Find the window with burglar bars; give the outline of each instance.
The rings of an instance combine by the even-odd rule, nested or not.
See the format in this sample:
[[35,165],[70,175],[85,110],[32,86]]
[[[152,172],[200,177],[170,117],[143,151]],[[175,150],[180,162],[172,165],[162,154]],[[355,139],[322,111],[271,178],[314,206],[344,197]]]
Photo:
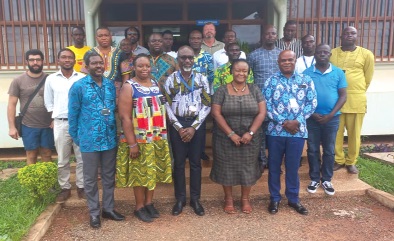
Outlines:
[[72,26],[84,25],[84,19],[83,0],[0,0],[0,65],[2,70],[24,69],[26,65],[24,58],[24,53],[29,49],[35,48],[43,51],[45,58],[45,64],[46,68],[56,67],[56,54],[60,49],[72,44],[71,33]]
[[326,43],[333,47],[340,46],[340,37],[342,29],[347,26],[355,26],[358,30],[358,45],[371,50],[374,54],[377,62],[383,61],[388,62],[394,62],[394,0],[288,0],[288,18],[298,22],[298,37],[300,38],[308,33],[314,35],[317,43]]

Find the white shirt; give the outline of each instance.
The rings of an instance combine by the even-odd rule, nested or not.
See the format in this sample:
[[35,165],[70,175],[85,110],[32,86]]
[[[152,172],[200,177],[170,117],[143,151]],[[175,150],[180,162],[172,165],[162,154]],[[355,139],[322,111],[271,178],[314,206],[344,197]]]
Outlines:
[[60,70],[57,72],[49,75],[46,80],[45,84],[44,93],[44,98],[45,106],[48,112],[52,112],[52,118],[68,118],[68,94],[69,90],[73,84],[75,82],[81,78],[85,76],[84,74],[74,71],[69,79],[64,76]]
[[164,52],[167,54],[176,59],[177,57],[177,52],[173,51],[169,51],[171,52]]
[[314,56],[302,56],[298,58],[295,67],[295,72],[302,74],[304,70],[310,67],[315,64],[315,61]]
[[[216,69],[224,64],[225,64],[229,61],[228,56],[226,53],[226,51],[223,47],[223,49],[217,51],[213,54],[214,70],[216,70]],[[242,50],[239,58],[242,59],[246,59],[246,55]]]

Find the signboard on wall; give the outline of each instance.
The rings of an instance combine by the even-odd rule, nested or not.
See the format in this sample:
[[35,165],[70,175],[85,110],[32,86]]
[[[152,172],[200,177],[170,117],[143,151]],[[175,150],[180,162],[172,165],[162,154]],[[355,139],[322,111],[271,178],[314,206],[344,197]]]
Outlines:
[[219,20],[196,20],[196,25],[199,26],[203,26],[207,23],[211,23],[215,25],[216,26],[220,25],[219,24]]

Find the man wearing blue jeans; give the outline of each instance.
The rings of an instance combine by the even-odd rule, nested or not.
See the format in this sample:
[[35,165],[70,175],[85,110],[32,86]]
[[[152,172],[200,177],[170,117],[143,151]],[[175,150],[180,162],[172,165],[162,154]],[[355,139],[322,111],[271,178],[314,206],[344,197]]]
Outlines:
[[288,200],[288,205],[293,208],[299,213],[304,215],[308,214],[307,209],[300,204],[299,197],[299,181],[298,170],[305,140],[308,136],[306,125],[306,119],[310,117],[314,112],[317,105],[316,96],[313,83],[310,77],[295,72],[296,54],[290,50],[284,50],[279,54],[278,61],[280,72],[277,72],[265,81],[263,93],[266,99],[267,111],[269,122],[267,131],[268,157],[269,172],[268,181],[270,196],[270,203],[268,209],[271,214],[276,214],[278,211],[279,203],[281,199],[280,188],[280,174],[283,157],[285,155],[286,181],[286,188],[285,193]]
[[[309,133],[307,142],[308,148],[307,152],[309,165],[309,174],[311,181],[306,190],[310,193],[315,193],[321,182],[321,184],[326,194],[330,195],[334,195],[335,191],[331,182],[335,158],[335,144],[337,132],[339,125],[339,120],[340,110],[346,101],[347,94],[346,91],[347,84],[345,75],[343,71],[330,63],[331,49],[327,44],[321,44],[317,46],[314,56],[316,61],[315,65],[308,68],[302,73],[311,77],[314,83],[317,94],[318,105],[315,111],[307,121],[307,128]],[[321,161],[320,144],[322,144],[323,149],[322,162]]]

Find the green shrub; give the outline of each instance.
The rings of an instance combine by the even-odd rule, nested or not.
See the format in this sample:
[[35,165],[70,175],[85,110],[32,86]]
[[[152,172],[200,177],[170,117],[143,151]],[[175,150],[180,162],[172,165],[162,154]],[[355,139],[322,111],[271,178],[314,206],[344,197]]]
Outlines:
[[38,162],[38,163],[31,165],[26,166],[22,168],[18,171],[18,179],[21,185],[22,186],[27,189],[34,199],[41,199],[47,195],[51,188],[55,187],[57,183],[57,165],[52,162]]

